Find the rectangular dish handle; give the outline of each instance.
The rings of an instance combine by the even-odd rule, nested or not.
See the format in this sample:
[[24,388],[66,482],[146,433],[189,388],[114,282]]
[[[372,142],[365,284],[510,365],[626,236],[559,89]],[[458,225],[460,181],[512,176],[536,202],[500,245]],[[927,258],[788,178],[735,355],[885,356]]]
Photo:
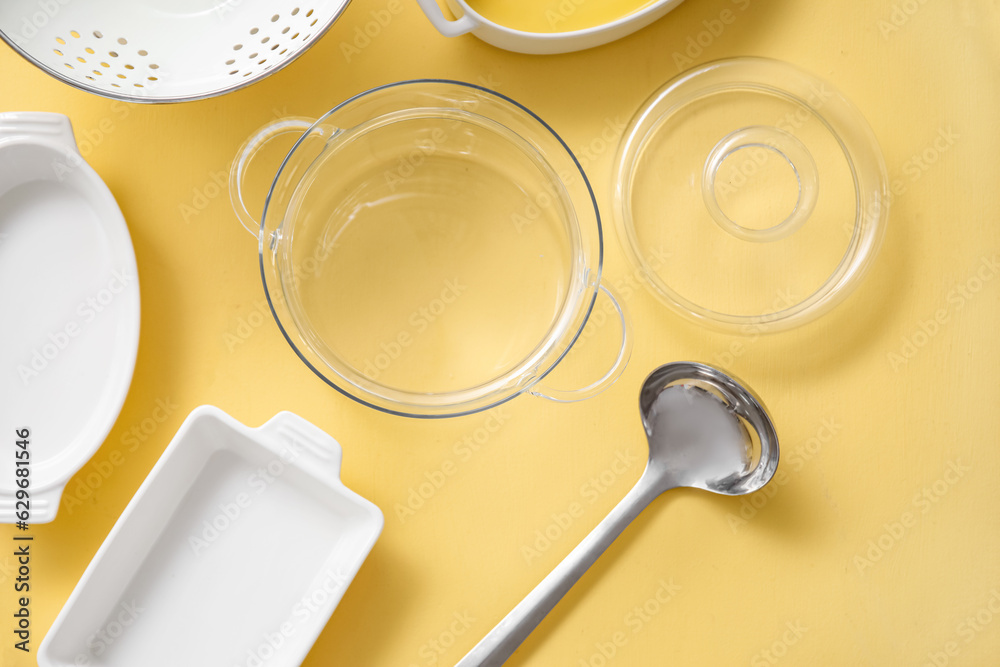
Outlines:
[[0,139],[11,137],[19,137],[35,141],[47,141],[57,144],[62,148],[77,154],[79,153],[69,118],[63,114],[47,112],[26,112],[20,111],[0,114]]
[[268,437],[264,438],[264,444],[283,460],[296,466],[332,486],[342,486],[340,475],[342,456],[342,448],[334,438],[321,429],[295,414],[287,411],[280,413],[258,428],[260,432]]
[[[29,497],[28,518],[26,522],[30,525],[48,523],[55,519],[58,511],[64,485],[58,487],[38,490],[28,487]],[[24,511],[24,505],[18,506],[18,500],[12,491],[2,490],[0,494],[0,523],[7,524],[14,524],[22,520],[20,513]]]

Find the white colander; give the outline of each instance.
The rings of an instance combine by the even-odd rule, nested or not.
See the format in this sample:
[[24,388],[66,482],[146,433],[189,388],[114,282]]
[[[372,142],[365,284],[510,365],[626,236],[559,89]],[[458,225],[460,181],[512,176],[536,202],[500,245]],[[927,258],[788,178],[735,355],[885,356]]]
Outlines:
[[174,102],[208,98],[244,87],[284,67],[311,46],[341,14],[350,0],[0,0],[0,36],[25,58],[53,76],[80,89],[111,98],[135,102]]

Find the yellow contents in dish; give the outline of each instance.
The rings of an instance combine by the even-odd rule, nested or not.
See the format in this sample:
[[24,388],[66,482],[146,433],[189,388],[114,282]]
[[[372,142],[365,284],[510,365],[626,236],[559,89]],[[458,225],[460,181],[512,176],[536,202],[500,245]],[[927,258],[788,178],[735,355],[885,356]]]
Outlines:
[[627,16],[656,3],[655,0],[468,0],[468,5],[475,11],[489,20],[506,27],[523,31],[548,33],[580,30],[599,26]]

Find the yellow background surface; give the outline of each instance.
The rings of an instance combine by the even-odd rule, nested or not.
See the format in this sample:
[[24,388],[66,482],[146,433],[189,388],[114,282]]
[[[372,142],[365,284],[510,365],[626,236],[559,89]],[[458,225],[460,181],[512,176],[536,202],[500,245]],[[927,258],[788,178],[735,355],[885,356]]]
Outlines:
[[[115,521],[191,408],[209,402],[254,427],[281,410],[294,411],[335,436],[345,447],[343,481],[385,511],[386,529],[309,656],[306,666],[401,667],[454,664],[592,528],[638,479],[647,450],[637,411],[637,391],[647,372],[667,361],[692,359],[723,364],[752,386],[767,402],[782,438],[780,477],[749,503],[690,490],[673,491],[646,510],[509,661],[510,665],[866,665],[997,664],[1000,652],[1000,582],[1000,345],[1000,279],[979,267],[1000,260],[1000,22],[996,0],[853,0],[831,3],[796,0],[688,0],[656,24],[622,41],[582,53],[541,58],[504,52],[470,37],[442,38],[411,2],[348,62],[344,48],[386,0],[355,0],[325,38],[291,66],[258,84],[219,99],[165,107],[130,106],[79,92],[40,73],[8,49],[0,49],[0,111],[39,110],[69,114],[86,158],[113,191],[128,221],[138,261],[142,298],[142,333],[134,381],[120,417],[104,446],[71,482],[57,521],[34,529],[34,650]],[[618,383],[601,397],[579,404],[559,405],[523,395],[503,408],[504,425],[473,456],[459,456],[454,444],[483,426],[487,415],[423,422],[380,414],[340,396],[299,362],[264,309],[254,240],[238,226],[224,188],[213,187],[248,134],[277,114],[312,116],[369,87],[406,78],[445,77],[483,83],[520,101],[546,119],[586,161],[605,214],[614,149],[598,140],[607,123],[626,122],[650,93],[688,65],[739,54],[783,58],[831,82],[858,105],[880,141],[891,177],[905,190],[893,203],[885,245],[871,273],[848,301],[812,326],[768,337],[744,338],[712,333],[679,319],[643,290],[627,290],[636,336],[632,362]],[[20,667],[36,660],[12,649],[12,559],[3,545],[0,564],[0,664]],[[394,509],[449,460],[456,472],[405,522]],[[606,277],[620,286],[634,280],[611,224],[606,224]],[[575,501],[584,512],[533,558],[525,551]],[[736,20],[681,66],[678,57],[727,8]],[[159,400],[175,407],[134,452],[122,438],[152,418]],[[619,454],[636,459],[600,493],[583,493],[588,480],[608,473]],[[118,451],[124,458],[94,489],[84,479]],[[603,663],[599,647],[618,634],[624,645]],[[943,152],[933,144],[942,131],[958,136]],[[930,335],[920,333],[941,309],[946,320]],[[663,581],[677,589],[666,603],[655,602]],[[251,335],[231,343],[241,323],[250,323]]]

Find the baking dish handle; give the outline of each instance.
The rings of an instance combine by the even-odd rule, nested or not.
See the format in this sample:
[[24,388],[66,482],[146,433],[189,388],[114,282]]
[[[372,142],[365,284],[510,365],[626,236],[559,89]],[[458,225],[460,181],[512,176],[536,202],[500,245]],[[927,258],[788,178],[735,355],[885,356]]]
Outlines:
[[79,156],[79,151],[76,144],[71,124],[68,117],[62,114],[47,112],[7,112],[0,115],[0,139],[11,137],[22,137],[34,140],[47,139],[59,144],[64,148]]
[[532,395],[558,402],[564,403],[581,401],[592,397],[602,392],[613,384],[621,375],[626,367],[631,355],[633,340],[630,321],[627,311],[621,304],[622,299],[606,284],[601,283],[598,290],[604,293],[610,301],[617,315],[621,331],[621,341],[617,356],[610,370],[602,377],[593,383],[580,389],[566,390],[549,387],[540,382],[528,393]]
[[249,137],[239,149],[230,169],[229,180],[229,189],[232,206],[241,223],[255,238],[259,238],[261,223],[250,214],[245,203],[244,184],[248,167],[261,149],[270,141],[279,136],[290,133],[303,134],[311,128],[315,121],[304,117],[287,117],[272,121],[259,129]]
[[473,31],[478,26],[474,18],[467,13],[460,18],[454,20],[447,18],[437,0],[417,0],[421,8],[434,27],[444,36],[449,37],[459,36]]
[[20,513],[25,511],[23,505],[17,506],[19,501],[16,497],[16,491],[0,490],[0,524],[13,524],[23,521],[30,525],[48,523],[56,518],[62,494],[65,487],[62,485],[57,487],[45,489],[41,491],[28,487],[29,497],[27,515]]
[[342,457],[342,448],[334,438],[316,426],[295,414],[287,411],[278,414],[260,427],[259,431],[266,436],[264,440],[267,447],[285,464],[291,464],[305,471],[331,486],[338,487],[343,486],[340,476]]

